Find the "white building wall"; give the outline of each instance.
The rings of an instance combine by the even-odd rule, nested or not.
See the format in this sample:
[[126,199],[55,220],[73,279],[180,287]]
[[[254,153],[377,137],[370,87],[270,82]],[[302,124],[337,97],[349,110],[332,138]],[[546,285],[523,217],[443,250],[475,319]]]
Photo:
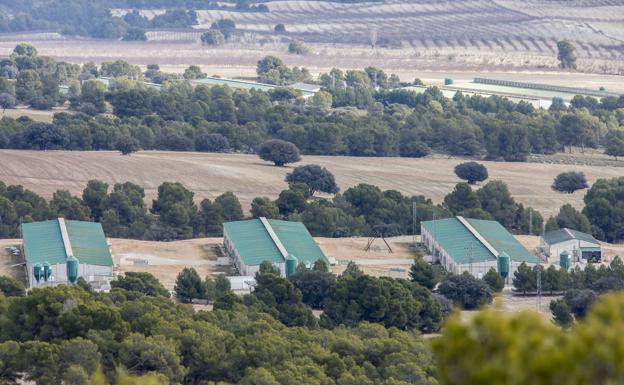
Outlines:
[[[52,286],[63,284],[68,284],[67,272],[67,268],[66,264],[57,264],[51,265],[51,275],[49,281],[40,280],[38,284],[34,276],[33,264],[27,263],[27,275],[29,288]],[[103,266],[97,265],[79,264],[78,273],[78,277],[82,277],[89,283],[95,282],[110,281],[114,275],[112,266]]]
[[599,247],[601,246],[586,241],[578,240],[574,239],[549,245],[545,248],[549,256],[558,258],[563,251],[567,251],[571,256],[580,256],[580,248],[591,247]]
[[[433,262],[438,262],[448,271],[455,274],[460,274],[466,271],[478,278],[482,278],[489,269],[493,268],[498,272],[497,260],[482,262],[474,262],[471,264],[456,264],[455,262],[441,246],[435,241],[425,228],[421,228],[421,242],[433,253]],[[510,268],[509,275],[506,282],[510,283],[515,271],[516,271],[521,262],[515,261],[510,261]],[[532,267],[535,264],[529,263],[528,266]]]

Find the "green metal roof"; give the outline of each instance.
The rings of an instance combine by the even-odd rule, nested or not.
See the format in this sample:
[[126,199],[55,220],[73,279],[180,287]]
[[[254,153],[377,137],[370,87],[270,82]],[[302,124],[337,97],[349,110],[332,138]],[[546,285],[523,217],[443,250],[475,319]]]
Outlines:
[[[258,265],[264,260],[275,263],[281,263],[286,261],[260,219],[237,221],[223,223],[224,231],[232,242],[246,265],[253,266]],[[273,231],[288,253],[297,258],[298,262],[313,263],[320,258],[327,262],[326,257],[307,229],[302,223],[269,219],[268,222]]]
[[511,234],[497,221],[473,219],[466,218],[469,223],[473,226],[482,237],[500,253],[507,253],[512,261],[532,263],[537,263],[537,258],[532,254]]
[[[433,221],[427,221],[420,223],[450,256],[457,264],[465,264],[471,262],[483,262],[496,260],[496,256],[465,226],[456,218],[450,218]],[[479,220],[466,218],[469,224],[500,254],[507,253],[512,261],[536,263],[537,259],[525,248],[497,221]]]
[[[22,225],[24,251],[27,261],[32,264],[39,263],[61,264],[66,262],[68,255],[63,242],[59,219],[39,222],[27,223]],[[65,223],[74,257],[81,263],[106,266],[112,266],[113,262],[103,230],[100,223],[65,220]]]
[[470,262],[470,258],[474,262],[479,262],[492,261],[497,258],[456,218],[448,218],[439,220],[421,222],[421,226],[425,228],[429,233],[451,257],[458,264],[465,264]]
[[601,243],[591,235],[586,233],[571,229],[565,228],[561,229],[555,230],[547,232],[542,237],[546,243],[550,245],[571,240],[579,240],[598,245]]
[[328,262],[326,256],[311,235],[303,223],[297,222],[269,219],[268,221],[276,234],[288,252],[298,260],[298,263],[313,264],[319,259]]
[[[280,86],[243,80],[209,77],[189,81],[192,83],[211,86],[222,86],[226,85],[234,89],[242,89],[249,90],[254,89],[267,92],[279,88],[286,87],[301,91],[303,97],[309,97],[314,95],[317,92],[311,89],[314,87],[307,85],[303,86],[298,83],[288,86]],[[314,89],[318,88],[317,85]]]
[[283,257],[259,219],[239,221],[223,223],[224,231],[235,246],[238,252],[246,265],[255,266],[266,260],[273,263],[283,262]]

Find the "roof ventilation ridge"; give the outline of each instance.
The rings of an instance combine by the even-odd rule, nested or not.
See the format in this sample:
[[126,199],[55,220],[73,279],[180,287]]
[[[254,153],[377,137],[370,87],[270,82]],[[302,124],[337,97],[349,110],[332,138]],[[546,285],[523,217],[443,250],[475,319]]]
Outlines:
[[73,251],[66,225],[65,219],[63,218],[58,218],[58,222],[64,247],[65,248],[66,258],[73,257]]
[[259,219],[277,248],[280,252],[284,259],[288,259],[287,258],[289,254],[287,250],[278,237],[267,218],[263,217],[260,217]]
[[499,253],[481,234],[462,216],[455,217],[467,228],[469,232],[479,240],[494,257],[498,258]]

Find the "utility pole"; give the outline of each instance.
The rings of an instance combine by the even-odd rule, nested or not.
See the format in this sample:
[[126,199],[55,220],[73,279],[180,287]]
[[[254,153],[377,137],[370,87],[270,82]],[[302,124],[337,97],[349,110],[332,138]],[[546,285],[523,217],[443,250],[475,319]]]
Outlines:
[[533,211],[532,207],[529,207],[529,235],[532,235],[532,231]]
[[472,276],[473,273],[472,264],[473,260],[472,251],[472,246],[473,246],[472,242],[469,242],[465,247],[464,249],[468,258],[469,266],[469,271]]
[[412,202],[412,206],[413,224],[412,228],[413,236],[413,241],[416,242],[416,229],[417,211],[417,206],[416,202]]

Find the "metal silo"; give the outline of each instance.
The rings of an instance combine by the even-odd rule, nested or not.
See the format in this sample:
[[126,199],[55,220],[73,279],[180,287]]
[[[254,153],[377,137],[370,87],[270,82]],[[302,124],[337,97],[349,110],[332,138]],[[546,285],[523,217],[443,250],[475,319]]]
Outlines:
[[504,252],[498,256],[497,263],[498,271],[502,278],[505,279],[507,278],[509,274],[510,258],[508,254]]
[[78,267],[79,263],[77,259],[73,257],[69,257],[67,260],[67,274],[68,280],[71,284],[75,283],[78,277]]

